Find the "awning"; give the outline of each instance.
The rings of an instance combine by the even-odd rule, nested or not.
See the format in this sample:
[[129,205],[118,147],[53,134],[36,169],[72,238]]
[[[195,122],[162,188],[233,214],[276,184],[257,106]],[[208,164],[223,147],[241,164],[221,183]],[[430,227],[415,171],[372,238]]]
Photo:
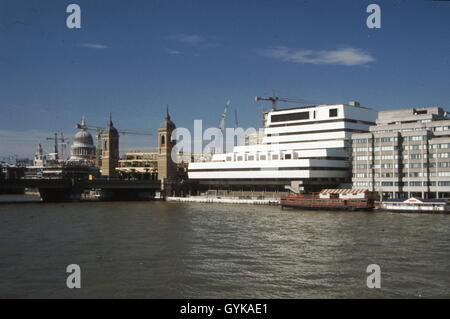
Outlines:
[[320,194],[357,194],[364,193],[368,192],[368,189],[324,189],[320,191]]

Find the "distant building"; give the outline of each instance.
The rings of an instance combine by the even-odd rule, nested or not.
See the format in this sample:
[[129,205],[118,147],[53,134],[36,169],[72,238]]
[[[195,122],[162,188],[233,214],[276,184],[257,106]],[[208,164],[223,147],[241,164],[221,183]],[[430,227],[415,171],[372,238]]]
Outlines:
[[423,198],[450,198],[450,119],[441,107],[429,107],[427,108],[414,108],[380,112],[375,126],[371,126],[368,133],[357,133],[352,136],[353,180],[353,188],[366,188],[379,193],[381,199],[392,198],[407,198],[415,196]]
[[25,168],[13,164],[2,162],[0,162],[0,180],[3,180],[18,179],[22,178],[24,175]]
[[[116,171],[119,175],[126,178],[141,179],[149,179],[154,180],[158,179],[158,161],[159,153],[156,147],[155,150],[150,152],[146,152],[137,150],[128,152],[119,159]],[[179,160],[177,167],[177,173],[187,171],[187,167],[188,163],[193,162],[205,161],[210,159],[210,154],[199,154],[178,152],[177,156]]]
[[16,161],[16,165],[19,167],[26,167],[32,165],[33,165],[33,160],[32,160],[28,158],[18,158]]
[[[19,166],[9,163],[4,162],[0,162],[0,182],[3,180],[9,180],[20,179],[24,177],[25,175],[25,167],[21,166]],[[15,188],[8,189],[2,188],[4,189],[0,189],[0,194],[23,194],[24,190],[25,190],[24,187],[13,187]]]
[[43,167],[46,163],[47,159],[46,155],[45,155],[41,144],[39,142],[38,148],[34,156],[33,162],[33,166],[39,167]]
[[158,169],[157,164],[158,156],[158,152],[151,152],[133,151],[125,154],[118,162],[118,166],[115,171],[121,176],[125,178],[141,179],[145,179],[156,180],[158,176]]
[[252,145],[261,144],[263,139],[264,134],[262,130],[259,130],[254,133],[246,135],[245,138],[245,145]]

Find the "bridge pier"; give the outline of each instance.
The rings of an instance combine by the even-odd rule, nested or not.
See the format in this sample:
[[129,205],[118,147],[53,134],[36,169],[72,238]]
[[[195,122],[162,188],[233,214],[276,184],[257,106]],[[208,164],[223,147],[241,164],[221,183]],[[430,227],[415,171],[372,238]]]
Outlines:
[[[104,200],[120,200],[125,201],[153,199],[156,191],[160,191],[161,186],[159,181],[151,180],[131,180],[109,179],[96,179],[92,180],[82,179],[19,179],[15,180],[0,180],[0,192],[6,189],[23,188],[38,188],[41,198],[45,202],[55,202],[76,201],[81,199],[81,195],[83,191],[92,190],[99,190],[106,195]],[[101,196],[97,199],[102,200]]]
[[75,201],[80,199],[81,197],[81,192],[75,192],[74,190],[70,189],[55,189],[43,188],[39,188],[39,192],[40,196],[44,203],[45,202],[60,202]]

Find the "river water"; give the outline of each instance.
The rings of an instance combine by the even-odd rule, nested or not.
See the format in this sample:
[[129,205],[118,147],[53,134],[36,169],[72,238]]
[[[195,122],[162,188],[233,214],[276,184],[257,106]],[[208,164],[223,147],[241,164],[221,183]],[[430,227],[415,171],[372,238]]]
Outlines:
[[[37,198],[22,196],[0,196],[0,242],[0,298],[236,298],[353,298],[450,297],[450,216],[388,213],[307,211],[285,210],[272,206],[146,202],[92,202],[47,204],[33,202]],[[66,285],[66,266],[77,263],[81,269],[81,289],[68,289]],[[368,289],[366,284],[368,264],[378,264],[381,269],[381,288]]]

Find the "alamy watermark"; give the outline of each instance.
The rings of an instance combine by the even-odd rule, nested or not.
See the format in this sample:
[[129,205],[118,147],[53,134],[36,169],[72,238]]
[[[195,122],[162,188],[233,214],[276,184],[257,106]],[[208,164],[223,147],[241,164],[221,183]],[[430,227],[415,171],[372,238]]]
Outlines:
[[375,288],[381,288],[381,269],[379,265],[375,264],[371,264],[367,266],[366,271],[366,272],[371,274],[367,277],[366,283],[368,288],[372,289]]
[[66,24],[67,28],[72,29],[80,29],[81,27],[81,7],[77,4],[69,4],[66,9],[66,13],[70,13],[66,20]]
[[367,6],[367,13],[371,13],[368,17],[366,21],[366,26],[371,29],[378,28],[376,29],[381,28],[381,7],[377,4],[371,4]]
[[194,129],[192,134],[190,130],[183,127],[175,129],[170,136],[171,140],[176,142],[171,152],[171,158],[175,163],[179,163],[183,160],[180,154],[188,153],[195,154],[220,154],[234,151],[234,147],[246,144],[245,140],[252,136],[256,139],[263,137],[263,128],[257,129],[252,127],[245,129],[240,127],[232,128],[226,128],[222,130],[216,127],[209,127],[203,130],[203,120],[194,120]]
[[66,272],[70,274],[67,278],[66,283],[67,288],[71,289],[76,288],[81,288],[81,269],[79,265],[75,264],[71,264],[67,266],[66,271]]
[[[72,29],[81,29],[81,7],[77,4],[69,4],[66,9],[66,13],[70,13],[66,20],[66,24],[67,28]],[[366,12],[370,14],[366,20],[366,24],[368,28],[372,29],[376,28],[377,29],[381,28],[381,9],[380,5],[376,4],[371,4],[366,7]]]

